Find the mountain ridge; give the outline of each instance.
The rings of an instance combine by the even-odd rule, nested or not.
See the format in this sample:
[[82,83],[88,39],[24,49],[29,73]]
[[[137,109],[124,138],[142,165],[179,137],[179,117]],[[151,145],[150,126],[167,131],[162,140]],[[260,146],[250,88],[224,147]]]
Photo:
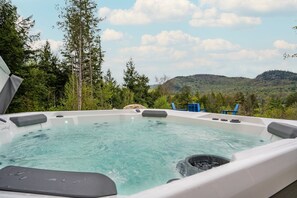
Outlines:
[[289,71],[277,70],[270,70],[262,73],[258,75],[254,78],[240,77],[228,77],[223,75],[201,74],[197,74],[186,76],[178,76],[167,81],[163,85],[169,90],[174,93],[179,91],[185,86],[189,86],[193,92],[206,93],[215,92],[228,93],[245,92],[262,94],[264,95],[268,93],[271,94],[271,93],[278,94],[278,92],[287,94],[296,91],[297,81],[297,74]]

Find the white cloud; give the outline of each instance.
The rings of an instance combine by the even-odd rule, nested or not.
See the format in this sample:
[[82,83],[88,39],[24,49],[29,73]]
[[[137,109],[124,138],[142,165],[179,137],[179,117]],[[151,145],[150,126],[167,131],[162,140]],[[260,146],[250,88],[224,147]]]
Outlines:
[[135,12],[134,10],[113,10],[107,18],[112,24],[119,25],[124,25],[131,24],[136,25],[143,24],[147,24],[151,22],[151,20],[148,16],[143,13],[139,12]]
[[276,40],[273,44],[275,48],[280,49],[293,50],[297,49],[297,44],[292,44],[287,42],[283,40]]
[[276,57],[280,57],[281,59],[282,55],[278,52],[279,51],[274,49],[256,50],[252,50],[242,49],[237,51],[224,53],[216,53],[210,54],[211,57],[217,59],[234,61],[237,60],[259,61],[261,61],[271,59]]
[[46,41],[48,41],[50,44],[51,49],[53,52],[57,52],[63,47],[63,43],[64,42],[60,41],[49,39],[50,40],[39,40],[32,43],[31,47],[36,50],[36,49],[40,49],[41,48],[45,45]]
[[[180,30],[176,30],[174,31],[163,31],[155,35],[146,34],[141,37],[141,44],[138,46],[121,48],[119,57],[133,57],[138,63],[142,65],[142,71],[147,72],[146,74],[152,79],[156,75],[163,71],[169,75],[173,75],[179,72],[183,72],[187,69],[191,69],[191,75],[195,69],[200,68],[197,72],[214,73],[219,70],[221,70],[220,66],[221,62],[209,56],[210,52],[232,51],[234,52],[241,47],[228,41],[220,38],[201,40],[199,37],[188,34]],[[167,68],[171,68],[169,74]]]
[[[229,41],[220,38],[214,39],[202,39],[178,30],[176,31],[165,31],[155,35],[144,35],[142,38],[142,43],[138,46],[123,48],[117,52],[120,54],[113,54],[110,65],[120,56],[122,61],[131,56],[137,65],[137,70],[146,75],[151,79],[158,75],[165,74],[172,77],[180,75],[207,74],[216,74],[230,76],[237,76],[254,77],[263,71],[274,69],[283,69],[292,70],[292,65],[295,64],[288,61],[283,61],[283,56],[279,49],[274,48],[257,50],[251,49],[245,49]],[[122,66],[117,65],[113,70],[118,70],[126,64],[121,63]],[[181,38],[174,41],[171,38]],[[169,38],[164,38],[166,34]],[[175,36],[180,34],[180,37]]]
[[148,44],[165,46],[174,45],[182,45],[189,44],[189,43],[193,45],[199,42],[201,40],[197,37],[194,37],[181,31],[182,30],[178,30],[174,31],[163,31],[155,36],[147,34],[148,35],[143,35],[141,39],[141,44],[144,45],[150,45]]
[[104,18],[108,16],[111,12],[111,10],[107,7],[103,7],[99,9],[98,13],[100,18]]
[[199,10],[194,13],[189,23],[191,26],[198,27],[202,26],[217,27],[222,27],[240,25],[256,25],[261,24],[261,19],[257,17],[240,16],[234,13],[228,13],[224,12],[222,13],[215,8],[211,8],[209,9],[203,10]]
[[265,13],[278,12],[286,12],[296,11],[297,7],[297,0],[247,0],[243,1],[237,0],[202,0],[198,3],[195,4],[188,0],[136,0],[133,6],[128,9],[112,9],[104,7],[99,10],[99,17],[106,17],[111,24],[118,25],[141,25],[163,21],[177,21],[185,19],[188,17],[192,16],[189,24],[194,27],[199,27],[203,26],[212,27],[228,27],[246,25],[258,25],[262,23],[261,18],[257,15]]
[[[197,57],[199,58],[194,58],[189,61],[183,61],[182,64],[176,64],[176,68],[181,70],[190,69],[194,69],[198,67],[202,67],[206,69],[206,70],[210,68],[210,67],[213,68],[218,67],[219,64],[216,62],[210,59],[208,59],[205,57]],[[209,72],[204,72],[207,73]]]
[[102,34],[102,40],[104,41],[108,41],[121,40],[123,38],[124,34],[121,32],[116,31],[112,29],[106,29]]
[[134,9],[136,12],[141,12],[145,13],[149,16],[154,18],[155,19],[167,19],[181,17],[185,16],[190,12],[192,12],[192,10],[196,9],[196,6],[189,1],[187,0],[173,0],[175,1],[169,0],[149,0],[151,1],[143,0],[137,0],[135,4]]
[[180,30],[175,30],[177,31],[163,31],[156,35],[151,35],[147,34],[142,36],[141,40],[141,44],[144,45],[165,46],[172,48],[184,48],[184,50],[202,50],[207,51],[228,50],[233,50],[238,49],[241,47],[239,45],[231,43],[232,42],[219,38],[202,40],[198,37],[193,36],[184,32]]
[[219,8],[222,10],[235,11],[239,12],[244,11],[251,11],[265,13],[269,12],[282,11],[296,10],[297,8],[297,1],[295,0],[246,0],[242,1],[238,0],[201,0],[201,6],[211,6]]
[[[108,21],[112,24],[117,25],[125,25],[129,24],[138,25],[148,24],[153,22],[166,21],[178,21],[186,17],[192,16],[192,18],[189,22],[190,25],[194,27],[206,26],[215,27],[224,27],[240,25],[256,25],[261,24],[261,20],[259,17],[243,16],[241,14],[235,13],[238,11],[232,9],[227,12],[220,11],[222,7],[218,6],[221,0],[212,0],[209,2],[204,1],[200,4],[194,4],[187,0],[149,0],[136,0],[135,4],[129,9],[117,9],[111,10],[110,8],[104,7],[99,10],[99,17],[106,17]],[[238,0],[228,0],[230,4],[234,1],[239,2]],[[206,4],[210,6],[203,6]],[[219,3],[216,5],[216,1]]]
[[121,49],[121,53],[122,53],[129,57],[137,57],[143,60],[148,60],[154,57],[157,59],[178,60],[184,57],[185,57],[186,53],[185,51],[173,49],[174,48],[170,48],[159,46],[155,46],[149,45],[151,46],[142,46],[125,48]]
[[235,50],[240,48],[240,46],[236,44],[234,44],[229,41],[222,39],[206,39],[201,42],[201,46],[204,50],[208,51],[225,50]]
[[169,0],[136,0],[136,1],[133,7],[129,9],[119,9],[111,10],[105,7],[99,10],[99,16],[104,17],[106,16],[108,21],[113,24],[117,25],[132,24],[146,24],[150,23],[154,21],[165,20],[180,20],[180,18],[191,14],[196,9],[196,5],[192,4],[189,0],[173,0],[175,1]]
[[180,60],[187,56],[189,52],[189,48],[192,48],[197,45],[200,39],[197,37],[192,36],[183,32],[179,30],[174,31],[163,31],[156,35],[152,35],[148,34],[141,36],[141,45],[122,49],[120,53],[124,53],[127,56],[139,57],[139,58],[147,60],[152,59],[152,57],[156,57],[154,59],[161,61],[172,60]]

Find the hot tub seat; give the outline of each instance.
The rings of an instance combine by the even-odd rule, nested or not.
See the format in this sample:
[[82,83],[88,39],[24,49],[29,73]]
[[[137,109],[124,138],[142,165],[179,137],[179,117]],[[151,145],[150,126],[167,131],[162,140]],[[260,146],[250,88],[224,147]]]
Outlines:
[[274,122],[273,122],[269,124],[267,128],[267,131],[272,134],[282,138],[296,138],[297,136],[297,126],[292,125],[284,123]]
[[28,126],[32,125],[39,124],[47,122],[47,117],[43,114],[37,114],[33,115],[23,116],[10,117],[10,119],[15,125],[19,127]]
[[0,170],[0,190],[7,191],[19,192],[36,194],[53,195],[58,196],[87,198],[109,196],[117,194],[115,183],[108,177],[102,174],[96,173],[71,172],[65,171],[44,170],[42,169],[28,168],[15,166],[8,166]]
[[168,115],[166,111],[154,110],[145,110],[142,112],[142,116],[145,117],[153,117],[164,118],[168,116],[166,115]]

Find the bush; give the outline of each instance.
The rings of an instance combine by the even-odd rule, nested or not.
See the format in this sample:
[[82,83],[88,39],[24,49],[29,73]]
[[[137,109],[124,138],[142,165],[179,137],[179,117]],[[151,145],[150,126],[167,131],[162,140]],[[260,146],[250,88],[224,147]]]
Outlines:
[[154,103],[154,108],[163,109],[170,109],[171,107],[167,100],[166,96],[162,96],[158,98]]
[[285,118],[288,119],[297,120],[297,102],[291,105],[291,106],[286,109],[285,114]]

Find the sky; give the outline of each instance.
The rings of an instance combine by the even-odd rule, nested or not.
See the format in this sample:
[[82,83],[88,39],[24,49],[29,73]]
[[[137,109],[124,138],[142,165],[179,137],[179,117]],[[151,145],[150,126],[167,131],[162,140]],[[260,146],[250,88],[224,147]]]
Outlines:
[[[105,52],[105,59],[103,65],[103,71],[110,69],[112,74],[119,83],[123,82],[123,71],[128,60],[132,58],[139,73],[148,76],[151,84],[155,84],[155,77],[159,78],[165,75],[170,78],[198,74],[210,74],[223,75],[231,77],[245,77],[254,78],[266,70],[287,70],[297,73],[297,58],[284,59],[283,54],[297,52],[297,31],[292,28],[297,25],[297,0],[169,0],[96,0],[98,7],[97,16],[106,18],[99,26],[101,29],[102,47]],[[41,40],[36,42],[33,46],[42,46],[47,39],[51,44],[53,51],[58,54],[63,44],[63,32],[57,28],[56,24],[59,20],[58,16],[57,5],[64,6],[63,0],[10,0],[18,8],[18,12],[22,17],[32,16],[36,23],[33,32],[40,32]]]

